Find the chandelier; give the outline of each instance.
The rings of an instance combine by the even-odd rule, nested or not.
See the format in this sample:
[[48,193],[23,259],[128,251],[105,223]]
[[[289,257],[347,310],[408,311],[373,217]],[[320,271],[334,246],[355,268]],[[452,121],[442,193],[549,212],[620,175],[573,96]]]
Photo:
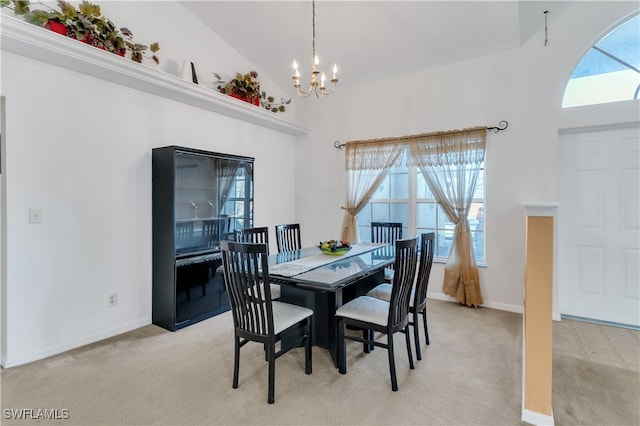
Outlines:
[[326,76],[318,70],[319,59],[316,53],[315,42],[316,31],[315,28],[315,0],[312,0],[312,67],[311,80],[307,89],[306,90],[301,88],[300,79],[300,74],[296,60],[294,59],[293,64],[294,74],[292,77],[297,92],[300,97],[305,98],[315,92],[316,97],[321,98],[334,92],[338,81],[336,75],[337,71],[337,67],[334,63],[333,70],[333,75],[330,81],[332,85],[331,89],[327,89],[325,85]]

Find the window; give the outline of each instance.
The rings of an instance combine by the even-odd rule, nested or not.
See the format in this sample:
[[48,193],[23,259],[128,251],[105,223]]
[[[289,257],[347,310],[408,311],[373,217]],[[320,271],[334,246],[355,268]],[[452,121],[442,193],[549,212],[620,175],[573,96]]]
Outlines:
[[640,16],[637,15],[623,23],[609,33],[593,46],[583,58],[573,72],[565,90],[562,107],[568,107],[598,104],[625,100],[638,99],[640,88]]
[[[406,153],[400,163],[394,167],[379,187],[370,201],[357,216],[361,241],[371,242],[370,222],[375,221],[403,222],[403,237],[430,231],[436,232],[436,239],[435,256],[441,261],[448,257],[454,233],[454,225],[449,219],[436,201],[420,171],[415,167],[406,167]],[[481,165],[479,178],[468,217],[477,263],[485,264],[484,245],[485,226],[484,215],[484,171]]]
[[224,200],[219,214],[222,215],[231,217],[230,229],[241,229],[252,226],[253,222],[253,204],[252,163],[242,163],[231,180],[228,183],[228,193]]

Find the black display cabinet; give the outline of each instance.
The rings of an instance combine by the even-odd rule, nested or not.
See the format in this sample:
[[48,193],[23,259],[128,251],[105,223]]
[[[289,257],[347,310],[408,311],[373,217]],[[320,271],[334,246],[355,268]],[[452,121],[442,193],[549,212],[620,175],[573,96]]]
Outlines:
[[253,226],[253,158],[223,154],[175,146],[152,149],[153,280],[152,323],[172,331],[182,328],[230,309],[221,270],[220,240],[233,239],[235,230]]

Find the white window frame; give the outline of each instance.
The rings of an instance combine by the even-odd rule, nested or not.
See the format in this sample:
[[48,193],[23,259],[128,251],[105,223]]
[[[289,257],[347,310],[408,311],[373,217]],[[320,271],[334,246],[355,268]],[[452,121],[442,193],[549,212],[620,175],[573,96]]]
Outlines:
[[[370,241],[370,221],[361,221],[361,217],[367,215],[372,215],[372,204],[384,204],[390,207],[393,204],[407,204],[407,210],[406,221],[402,219],[403,225],[403,237],[407,237],[419,233],[432,231],[436,232],[436,255],[434,259],[435,262],[446,263],[448,253],[443,254],[439,252],[441,233],[447,232],[444,224],[440,222],[440,217],[436,216],[436,229],[417,229],[417,217],[418,203],[433,203],[438,204],[435,199],[429,198],[418,198],[417,194],[418,186],[418,179],[423,177],[417,167],[402,166],[407,168],[407,184],[408,198],[404,199],[395,198],[372,198],[358,215],[358,223],[361,241]],[[486,266],[486,223],[486,219],[483,220],[482,234],[485,238],[482,239],[482,252],[483,256],[479,258],[476,252],[476,262],[478,266]],[[474,198],[472,203],[481,203],[486,218],[486,193],[483,189],[483,198]],[[482,167],[482,187],[485,188],[486,172],[485,168],[486,160]],[[394,173],[395,166],[382,184],[391,182],[391,175],[399,173]],[[393,222],[400,221],[393,218],[389,208],[389,219],[383,220]],[[472,236],[474,235],[475,229],[471,228]],[[439,208],[437,207],[436,215],[439,215]],[[369,208],[369,212],[364,211]],[[444,221],[448,221],[445,217]]]

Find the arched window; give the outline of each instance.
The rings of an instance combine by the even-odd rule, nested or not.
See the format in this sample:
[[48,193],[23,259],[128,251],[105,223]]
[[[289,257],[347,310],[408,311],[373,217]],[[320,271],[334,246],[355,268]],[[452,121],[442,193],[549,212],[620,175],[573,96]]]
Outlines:
[[638,99],[640,94],[640,15],[636,15],[620,25],[597,42],[586,54],[575,69],[566,87],[562,104],[563,108],[568,107],[597,104],[634,99]]

